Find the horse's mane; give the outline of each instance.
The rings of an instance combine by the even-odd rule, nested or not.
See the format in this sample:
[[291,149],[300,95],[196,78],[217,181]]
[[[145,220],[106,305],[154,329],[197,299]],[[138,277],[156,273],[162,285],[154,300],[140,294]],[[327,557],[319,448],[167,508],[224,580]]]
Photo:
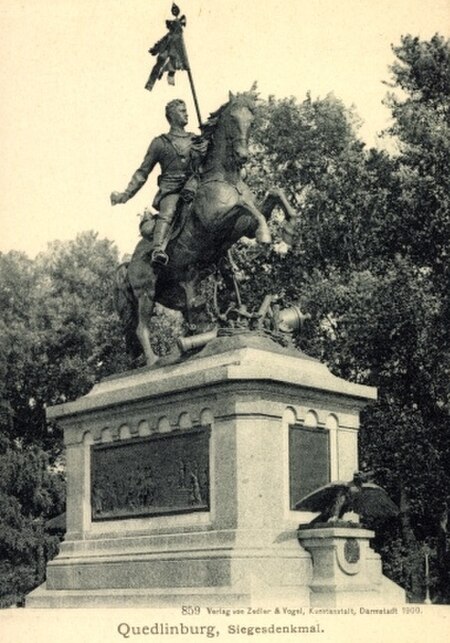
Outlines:
[[198,138],[202,141],[210,142],[218,122],[222,114],[228,106],[230,101],[228,102],[222,105],[215,111],[210,114],[206,122],[200,125],[201,133]]
[[200,126],[201,134],[194,140],[197,142],[210,142],[212,138],[217,125],[223,113],[231,104],[246,107],[253,113],[256,107],[257,94],[254,86],[250,91],[236,94],[230,98],[230,100],[225,103],[209,115],[207,121]]

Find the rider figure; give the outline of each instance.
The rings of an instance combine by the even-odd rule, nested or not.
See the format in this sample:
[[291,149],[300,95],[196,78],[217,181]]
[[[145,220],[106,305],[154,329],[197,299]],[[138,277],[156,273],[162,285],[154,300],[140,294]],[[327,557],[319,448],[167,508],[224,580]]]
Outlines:
[[166,106],[165,113],[170,126],[169,132],[159,136],[152,140],[141,166],[136,170],[124,192],[112,192],[111,197],[111,204],[125,203],[136,194],[144,184],[156,164],[160,165],[161,173],[158,179],[158,191],[153,202],[153,207],[159,211],[156,220],[153,239],[154,245],[152,256],[152,263],[165,265],[169,261],[165,250],[168,240],[168,235],[180,195],[192,171],[192,162],[203,150],[194,145],[195,134],[184,131],[188,121],[187,109],[183,100],[176,99],[169,102]]

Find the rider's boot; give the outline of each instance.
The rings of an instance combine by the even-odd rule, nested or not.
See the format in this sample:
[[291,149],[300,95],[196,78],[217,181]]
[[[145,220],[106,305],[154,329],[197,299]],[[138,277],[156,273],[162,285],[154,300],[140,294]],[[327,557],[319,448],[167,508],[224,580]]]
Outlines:
[[170,226],[170,223],[162,219],[158,218],[156,222],[153,236],[154,246],[151,261],[153,265],[167,265],[169,258],[165,251],[166,239]]
[[192,174],[186,182],[182,189],[181,194],[182,199],[186,203],[191,203],[195,196],[196,192],[198,188],[199,180],[196,175]]

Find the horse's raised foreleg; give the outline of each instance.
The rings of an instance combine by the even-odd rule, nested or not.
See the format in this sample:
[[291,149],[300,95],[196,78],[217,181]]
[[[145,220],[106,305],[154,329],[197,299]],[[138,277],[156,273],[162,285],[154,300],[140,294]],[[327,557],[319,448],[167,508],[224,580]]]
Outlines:
[[291,245],[295,222],[298,216],[298,214],[290,204],[284,192],[281,188],[272,188],[266,195],[260,206],[261,211],[266,218],[268,219],[275,207],[280,207],[283,211],[285,215],[285,221],[283,225],[283,239],[287,244]]
[[246,209],[254,218],[258,226],[256,230],[255,237],[259,243],[268,244],[272,241],[271,235],[266,218],[262,212],[258,209],[253,201],[252,194],[248,199],[244,193],[241,198],[240,205]]
[[289,220],[297,218],[297,213],[288,201],[283,189],[279,188],[271,188],[266,195],[260,207],[265,216],[269,216],[275,207],[278,206],[282,209]]
[[138,325],[136,331],[136,333],[144,351],[147,364],[149,366],[153,365],[157,360],[157,357],[151,346],[149,325],[154,306],[154,301],[146,291],[138,296]]

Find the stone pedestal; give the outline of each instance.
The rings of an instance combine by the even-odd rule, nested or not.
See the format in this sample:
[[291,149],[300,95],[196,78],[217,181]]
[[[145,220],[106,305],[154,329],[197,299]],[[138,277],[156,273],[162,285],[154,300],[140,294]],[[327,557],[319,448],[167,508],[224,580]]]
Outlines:
[[404,591],[384,576],[382,572],[380,556],[370,548],[369,541],[375,536],[373,531],[356,527],[328,526],[298,530],[299,543],[312,555],[313,569],[313,576],[309,586],[311,591],[310,607],[332,607],[370,605],[394,605],[405,602]]
[[[48,564],[46,583],[28,596],[27,605],[33,607],[178,605],[184,600],[213,603],[252,602],[276,596],[309,605],[312,567],[310,554],[298,544],[297,524],[311,517],[291,509],[305,490],[295,487],[306,483],[298,472],[303,466],[330,479],[349,479],[357,468],[357,435],[360,409],[377,394],[374,389],[335,378],[322,363],[255,336],[213,339],[198,356],[175,364],[137,370],[101,382],[84,398],[49,409],[48,416],[63,426],[67,455],[67,532],[58,556]],[[316,448],[318,460],[326,451],[327,460],[310,469]],[[301,444],[313,444],[311,453],[301,453]]]

